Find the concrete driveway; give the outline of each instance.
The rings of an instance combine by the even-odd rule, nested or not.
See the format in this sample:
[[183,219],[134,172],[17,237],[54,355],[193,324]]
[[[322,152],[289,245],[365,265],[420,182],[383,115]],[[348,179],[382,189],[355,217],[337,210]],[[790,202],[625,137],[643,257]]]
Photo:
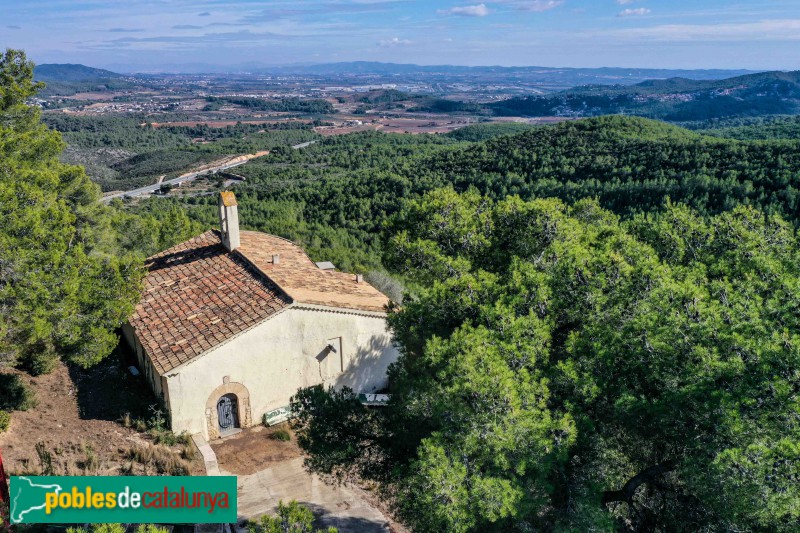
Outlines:
[[[341,533],[353,532],[364,533],[380,533],[389,532],[389,522],[381,512],[366,501],[363,493],[360,489],[349,486],[337,486],[325,484],[318,476],[310,474],[303,468],[303,458],[299,457],[275,465],[253,474],[238,476],[238,507],[240,519],[249,519],[276,512],[279,500],[286,502],[294,500],[310,508],[316,517],[317,527],[336,526]],[[231,475],[224,470],[224,465],[220,465],[222,475]]]

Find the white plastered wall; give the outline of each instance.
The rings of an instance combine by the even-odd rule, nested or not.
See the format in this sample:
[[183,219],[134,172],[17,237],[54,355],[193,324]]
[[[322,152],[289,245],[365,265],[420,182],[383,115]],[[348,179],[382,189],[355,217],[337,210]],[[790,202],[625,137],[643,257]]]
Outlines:
[[[233,338],[200,357],[165,374],[173,432],[201,433],[207,438],[217,436],[209,432],[208,416],[213,417],[217,413],[207,412],[207,405],[217,402],[216,393],[240,384],[246,388],[249,395],[249,423],[260,424],[264,413],[288,405],[290,397],[300,388],[322,383],[336,387],[348,386],[357,392],[373,392],[385,386],[387,367],[397,359],[398,351],[393,347],[383,314],[358,314],[310,307],[292,306],[253,328]],[[336,353],[326,348],[333,343]],[[240,413],[240,420],[245,421],[244,413]]]

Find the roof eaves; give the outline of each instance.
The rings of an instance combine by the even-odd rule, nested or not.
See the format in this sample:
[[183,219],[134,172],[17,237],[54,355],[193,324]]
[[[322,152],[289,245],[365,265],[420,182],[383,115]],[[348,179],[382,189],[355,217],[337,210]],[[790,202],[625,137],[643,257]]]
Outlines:
[[375,311],[338,307],[296,302],[291,307],[298,310],[308,310],[344,314],[349,314],[379,318],[386,318],[388,314],[384,311]]

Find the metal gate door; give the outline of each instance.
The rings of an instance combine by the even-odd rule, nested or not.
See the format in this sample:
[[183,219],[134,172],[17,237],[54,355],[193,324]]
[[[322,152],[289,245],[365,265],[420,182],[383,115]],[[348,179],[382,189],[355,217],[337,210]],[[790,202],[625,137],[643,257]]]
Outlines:
[[217,404],[218,415],[220,432],[232,429],[238,426],[237,413],[237,401],[235,395],[231,394],[226,394],[220,398]]

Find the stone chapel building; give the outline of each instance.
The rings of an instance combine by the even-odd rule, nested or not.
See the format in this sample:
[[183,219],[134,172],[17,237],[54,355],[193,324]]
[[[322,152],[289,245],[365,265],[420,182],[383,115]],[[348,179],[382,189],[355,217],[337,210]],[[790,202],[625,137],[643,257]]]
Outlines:
[[336,271],[330,263],[315,264],[300,247],[283,238],[259,232],[239,230],[236,198],[232,192],[222,192],[219,197],[220,231],[212,230],[147,259],[143,296],[123,330],[125,337],[137,356],[140,368],[156,394],[164,400],[174,432],[200,433],[207,439],[214,439],[266,420],[269,424],[285,419],[290,398],[301,387],[322,384],[338,387],[348,386],[358,393],[372,393],[386,386],[386,369],[398,356],[385,322],[388,299],[360,276]]

